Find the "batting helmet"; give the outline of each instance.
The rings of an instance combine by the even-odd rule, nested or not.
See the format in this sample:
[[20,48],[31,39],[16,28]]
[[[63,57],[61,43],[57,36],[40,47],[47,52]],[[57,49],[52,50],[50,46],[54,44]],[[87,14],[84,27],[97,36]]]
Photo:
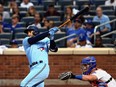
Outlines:
[[86,75],[90,74],[93,68],[96,68],[96,61],[95,57],[91,56],[85,58],[83,58],[81,62],[81,67],[84,75]]
[[25,31],[24,29],[24,33],[28,33],[26,32],[33,30],[35,32],[33,33],[34,35],[39,34],[39,29],[35,26],[30,25],[30,27],[29,25]]

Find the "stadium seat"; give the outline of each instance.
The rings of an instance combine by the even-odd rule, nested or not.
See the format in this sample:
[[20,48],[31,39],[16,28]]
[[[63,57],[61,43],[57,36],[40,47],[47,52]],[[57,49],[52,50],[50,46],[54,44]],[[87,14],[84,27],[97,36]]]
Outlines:
[[21,7],[19,7],[19,11],[27,11],[27,8]]
[[11,28],[5,28],[2,30],[6,33],[10,33],[11,32]]
[[28,34],[22,33],[16,33],[15,35],[15,39],[24,39],[27,35]]
[[47,9],[49,5],[55,5],[55,1],[53,0],[43,0],[43,4],[45,8],[46,9]]
[[9,23],[13,22],[12,21],[12,18],[10,17],[11,18],[6,18],[5,17],[4,22]]
[[65,5],[66,6],[73,5],[73,1],[71,0],[59,0],[58,3],[59,6],[60,4],[62,7],[63,9]]
[[[58,47],[66,47],[66,39],[58,42],[56,42],[56,43]],[[66,36],[66,33],[62,32],[60,33],[56,33],[55,36],[55,40],[56,40],[65,36]]]
[[60,5],[56,5],[54,6],[57,11],[60,11],[61,10],[61,6]]
[[22,45],[22,43],[23,39],[14,39],[17,41],[18,45]]
[[26,17],[27,11],[20,11],[21,17],[22,19],[22,17]]
[[36,7],[38,4],[38,0],[30,0]]
[[39,13],[40,13],[43,17],[46,11],[36,11]]
[[104,5],[105,4],[105,0],[96,0],[94,1],[96,6],[96,7],[100,5]]
[[24,22],[18,22],[18,25],[19,23],[22,27],[26,27],[26,23]]
[[63,22],[60,21],[54,21],[54,26],[58,26]]
[[106,15],[110,16],[111,15],[115,15],[115,14],[114,10],[103,10],[103,13]]
[[26,28],[27,27],[23,27],[19,28],[15,28],[15,33],[23,33]]
[[8,6],[4,6],[4,11],[6,11],[10,12],[10,8]]
[[85,20],[93,20],[93,17],[95,16],[84,16]]
[[102,38],[102,43],[105,44],[112,44],[113,43],[113,39],[109,38]]
[[100,5],[100,8],[101,6],[103,10],[114,10],[114,7],[112,6]]
[[44,6],[42,5],[38,5],[40,6],[34,6],[37,12],[38,11],[44,11]]
[[82,6],[88,4],[89,0],[76,0],[76,5],[78,5],[81,10]]
[[[116,29],[116,22],[112,22],[114,23],[110,23],[112,28],[112,30]],[[110,21],[115,19],[116,17],[116,16],[108,16],[110,20]]]
[[9,45],[10,43],[10,39],[6,39],[0,38],[0,44],[3,45]]
[[44,32],[49,30],[45,28],[39,28],[39,32]]
[[27,26],[32,22],[34,21],[34,17],[23,17],[21,20],[21,22],[25,22],[26,23],[26,27]]
[[60,21],[61,17],[60,19],[60,16],[48,16],[47,19],[48,20],[56,21]]
[[12,38],[12,34],[10,33],[1,33],[0,35],[0,39],[11,39]]

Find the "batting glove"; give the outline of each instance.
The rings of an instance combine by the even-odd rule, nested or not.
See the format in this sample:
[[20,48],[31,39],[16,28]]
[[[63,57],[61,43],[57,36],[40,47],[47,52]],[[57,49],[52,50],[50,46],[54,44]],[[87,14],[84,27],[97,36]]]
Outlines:
[[49,33],[52,37],[59,29],[58,27],[54,27],[50,29],[49,32]]

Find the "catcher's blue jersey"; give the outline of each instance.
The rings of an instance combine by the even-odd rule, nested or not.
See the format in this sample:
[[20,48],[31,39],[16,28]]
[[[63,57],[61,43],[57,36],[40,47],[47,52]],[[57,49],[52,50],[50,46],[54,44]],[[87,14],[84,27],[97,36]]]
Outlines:
[[49,49],[48,44],[50,43],[50,39],[47,37],[40,41],[39,41],[36,43],[32,45],[31,46],[28,42],[28,38],[30,37],[26,37],[23,41],[23,45],[26,53],[27,59],[28,57],[29,64],[33,64],[32,63],[37,61],[38,63],[41,59],[44,63],[48,64],[48,53]]

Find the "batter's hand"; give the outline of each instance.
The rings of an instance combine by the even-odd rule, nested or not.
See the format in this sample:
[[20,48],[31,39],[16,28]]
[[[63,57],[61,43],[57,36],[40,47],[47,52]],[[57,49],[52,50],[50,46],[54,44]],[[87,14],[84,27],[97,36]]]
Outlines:
[[50,29],[49,32],[50,35],[54,35],[59,29],[58,27],[54,27]]

